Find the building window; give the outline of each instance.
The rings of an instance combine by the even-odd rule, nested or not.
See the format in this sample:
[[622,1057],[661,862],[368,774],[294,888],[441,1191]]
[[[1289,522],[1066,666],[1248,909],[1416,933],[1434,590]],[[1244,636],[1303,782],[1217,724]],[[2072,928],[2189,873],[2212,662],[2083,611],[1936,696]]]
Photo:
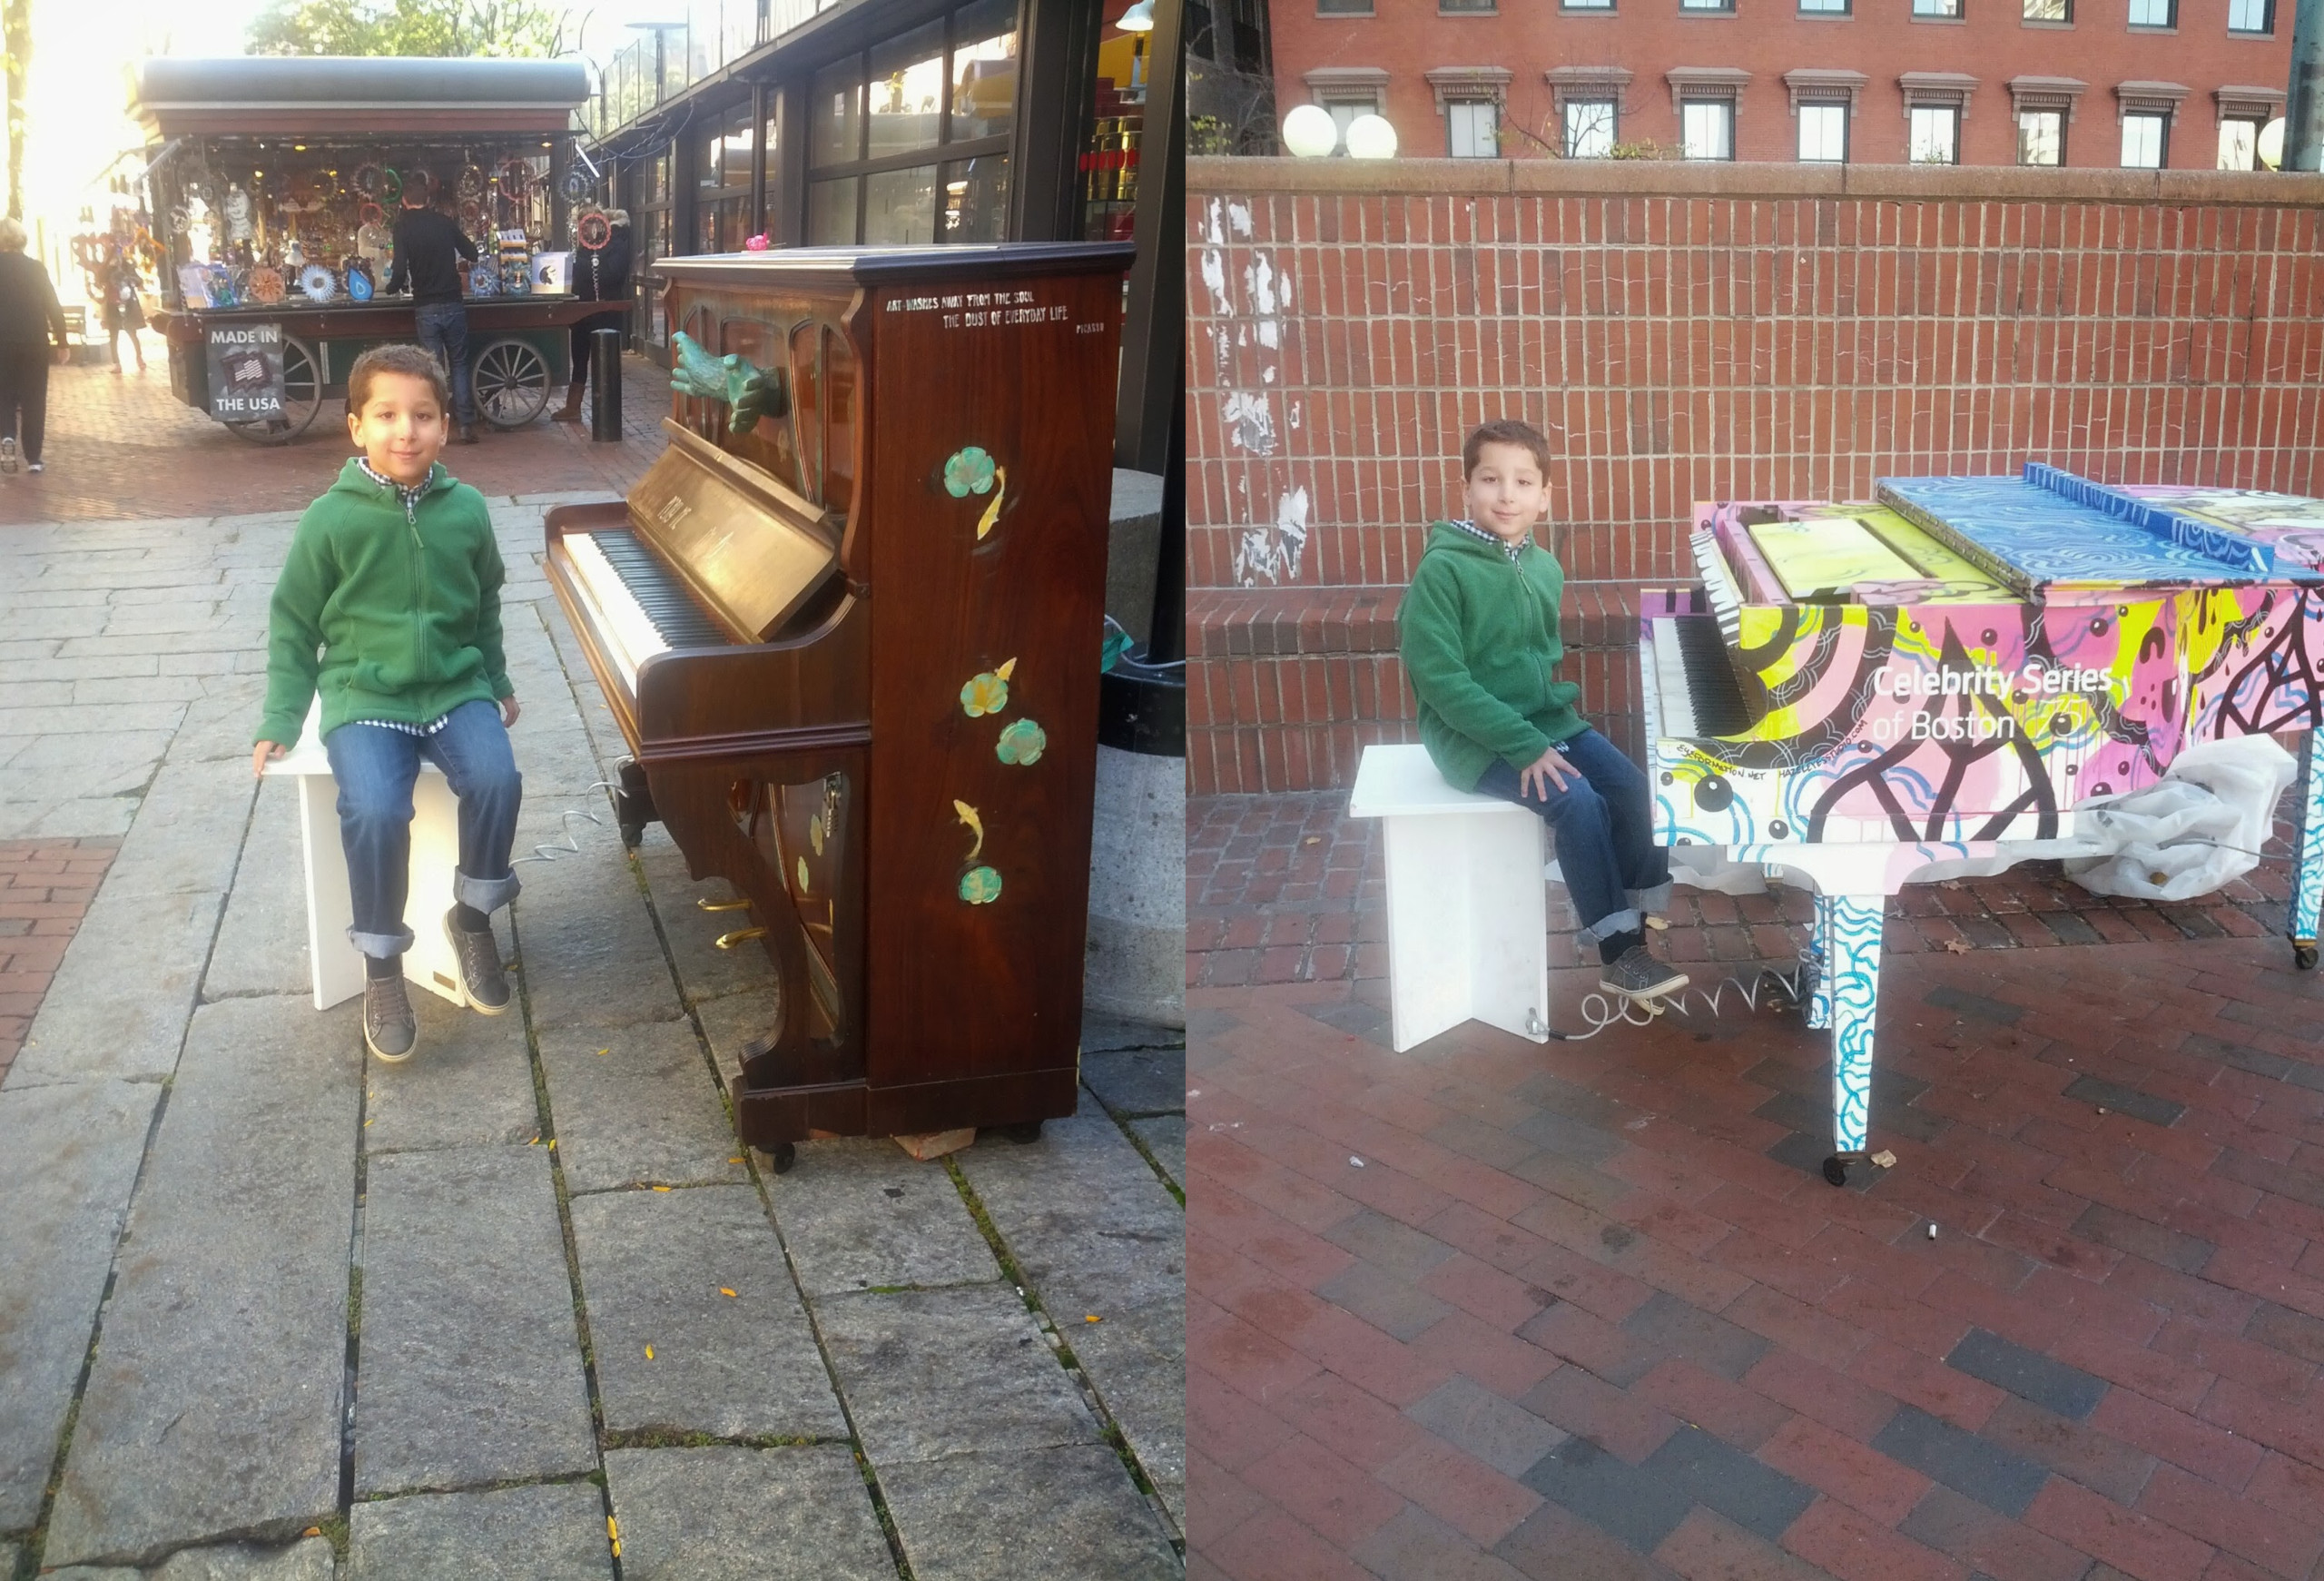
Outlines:
[[2123,114],[2121,165],[2124,168],[2159,169],[2163,167],[2167,154],[2168,115],[2155,113],[2132,112]]
[[2071,0],[2024,0],[2024,20],[2031,22],[2067,24],[2072,21]]
[[2176,0],[2129,0],[2129,25],[2134,28],[2174,28],[2176,25]]
[[1957,163],[1959,108],[1952,105],[1914,105],[1909,112],[1908,159],[1915,163]]
[[1915,17],[1959,20],[1963,14],[1963,0],[1913,0],[1912,14]]
[[1730,160],[1735,156],[1733,133],[1735,105],[1731,99],[1683,101],[1681,107],[1682,145],[1684,158],[1695,160]]
[[2217,168],[2223,170],[2250,171],[2258,169],[2256,150],[2257,137],[2261,126],[2258,120],[2229,119],[2220,123]]
[[1368,16],[1374,15],[1374,0],[1316,0],[1316,9],[1319,15],[1347,15]]
[[1561,9],[1566,11],[1596,11],[1610,13],[1615,9],[1614,0],[1561,0]]
[[1680,12],[1728,14],[1734,11],[1734,0],[1679,0]]
[[1498,105],[1491,100],[1453,100],[1445,104],[1449,155],[1457,158],[1499,158]]
[[1344,150],[1347,128],[1353,121],[1364,115],[1383,114],[1378,94],[1374,91],[1354,91],[1340,89],[1316,94],[1315,102],[1332,115],[1338,134],[1334,152]]
[[1846,15],[1850,14],[1850,0],[1797,0],[1798,12],[1804,15]]
[[1846,104],[1803,104],[1798,109],[1798,159],[1803,162],[1846,162],[1847,133],[1849,113]]
[[2229,0],[2228,17],[2228,31],[2232,34],[2266,35],[2272,33],[2272,0]]
[[1491,15],[1496,11],[1496,0],[1438,0],[1438,7],[1441,15]]
[[2060,110],[2028,109],[2017,113],[2018,164],[2033,166],[2063,166],[2063,163],[2065,114]]
[[1617,138],[1618,101],[1610,98],[1567,100],[1563,106],[1563,153],[1569,158],[1610,158]]

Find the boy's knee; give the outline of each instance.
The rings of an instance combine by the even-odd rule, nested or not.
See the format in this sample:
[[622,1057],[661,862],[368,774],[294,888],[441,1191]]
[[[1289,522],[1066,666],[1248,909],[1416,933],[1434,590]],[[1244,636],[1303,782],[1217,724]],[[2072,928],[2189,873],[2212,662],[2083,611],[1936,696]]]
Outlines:
[[342,820],[366,831],[409,825],[413,816],[413,803],[409,794],[399,795],[387,792],[369,793],[341,786],[338,810]]
[[1597,788],[1587,781],[1577,776],[1551,806],[1551,815],[1553,823],[1561,825],[1576,822],[1604,824],[1608,817],[1607,803]]

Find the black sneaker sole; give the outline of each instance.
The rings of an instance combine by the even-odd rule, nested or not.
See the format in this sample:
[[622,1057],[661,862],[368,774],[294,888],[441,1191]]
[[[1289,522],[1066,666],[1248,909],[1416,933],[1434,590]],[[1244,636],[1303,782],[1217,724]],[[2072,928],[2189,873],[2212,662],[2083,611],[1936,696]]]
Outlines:
[[479,1000],[468,983],[464,964],[460,962],[458,944],[450,914],[447,914],[443,922],[448,942],[453,950],[456,971],[464,1004],[480,1013],[489,1016],[505,1013],[514,1003],[513,989],[503,1003],[497,1005],[487,1004]]
[[409,1060],[416,1052],[418,1047],[416,1020],[412,1042],[401,1053],[390,1053],[379,1047],[372,1040],[370,1030],[367,1020],[363,1029],[365,1045],[370,1054],[383,1062],[393,1064],[404,1062]]

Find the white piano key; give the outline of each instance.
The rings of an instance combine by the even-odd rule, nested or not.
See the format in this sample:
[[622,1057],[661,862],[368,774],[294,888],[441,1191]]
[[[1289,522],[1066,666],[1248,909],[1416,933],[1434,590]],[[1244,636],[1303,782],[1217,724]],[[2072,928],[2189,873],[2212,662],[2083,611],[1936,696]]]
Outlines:
[[1653,637],[1651,666],[1661,707],[1661,736],[1693,738],[1704,733],[1699,728],[1675,618],[1659,617],[1652,621]]
[[614,570],[591,534],[569,532],[563,539],[577,580],[611,637],[615,660],[631,694],[635,696],[637,668],[645,657],[670,650],[668,645]]

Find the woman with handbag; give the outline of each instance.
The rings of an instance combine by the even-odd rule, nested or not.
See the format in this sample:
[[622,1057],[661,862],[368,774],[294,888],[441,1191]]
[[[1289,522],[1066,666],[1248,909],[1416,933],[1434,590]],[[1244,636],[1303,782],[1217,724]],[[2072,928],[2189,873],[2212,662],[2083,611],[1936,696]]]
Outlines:
[[139,372],[147,371],[139,333],[146,322],[140,298],[141,279],[133,262],[125,252],[113,252],[99,273],[103,294],[102,321],[108,335],[108,352],[113,372],[117,378],[123,372],[118,360],[118,339],[123,331],[127,331]]
[[[615,209],[586,213],[576,222],[580,244],[573,260],[573,288],[577,300],[624,305],[579,320],[571,328],[571,375],[566,404],[551,417],[560,422],[578,422],[589,372],[593,332],[599,328],[622,329],[631,291],[632,240],[627,211]],[[596,224],[601,216],[603,229]]]

